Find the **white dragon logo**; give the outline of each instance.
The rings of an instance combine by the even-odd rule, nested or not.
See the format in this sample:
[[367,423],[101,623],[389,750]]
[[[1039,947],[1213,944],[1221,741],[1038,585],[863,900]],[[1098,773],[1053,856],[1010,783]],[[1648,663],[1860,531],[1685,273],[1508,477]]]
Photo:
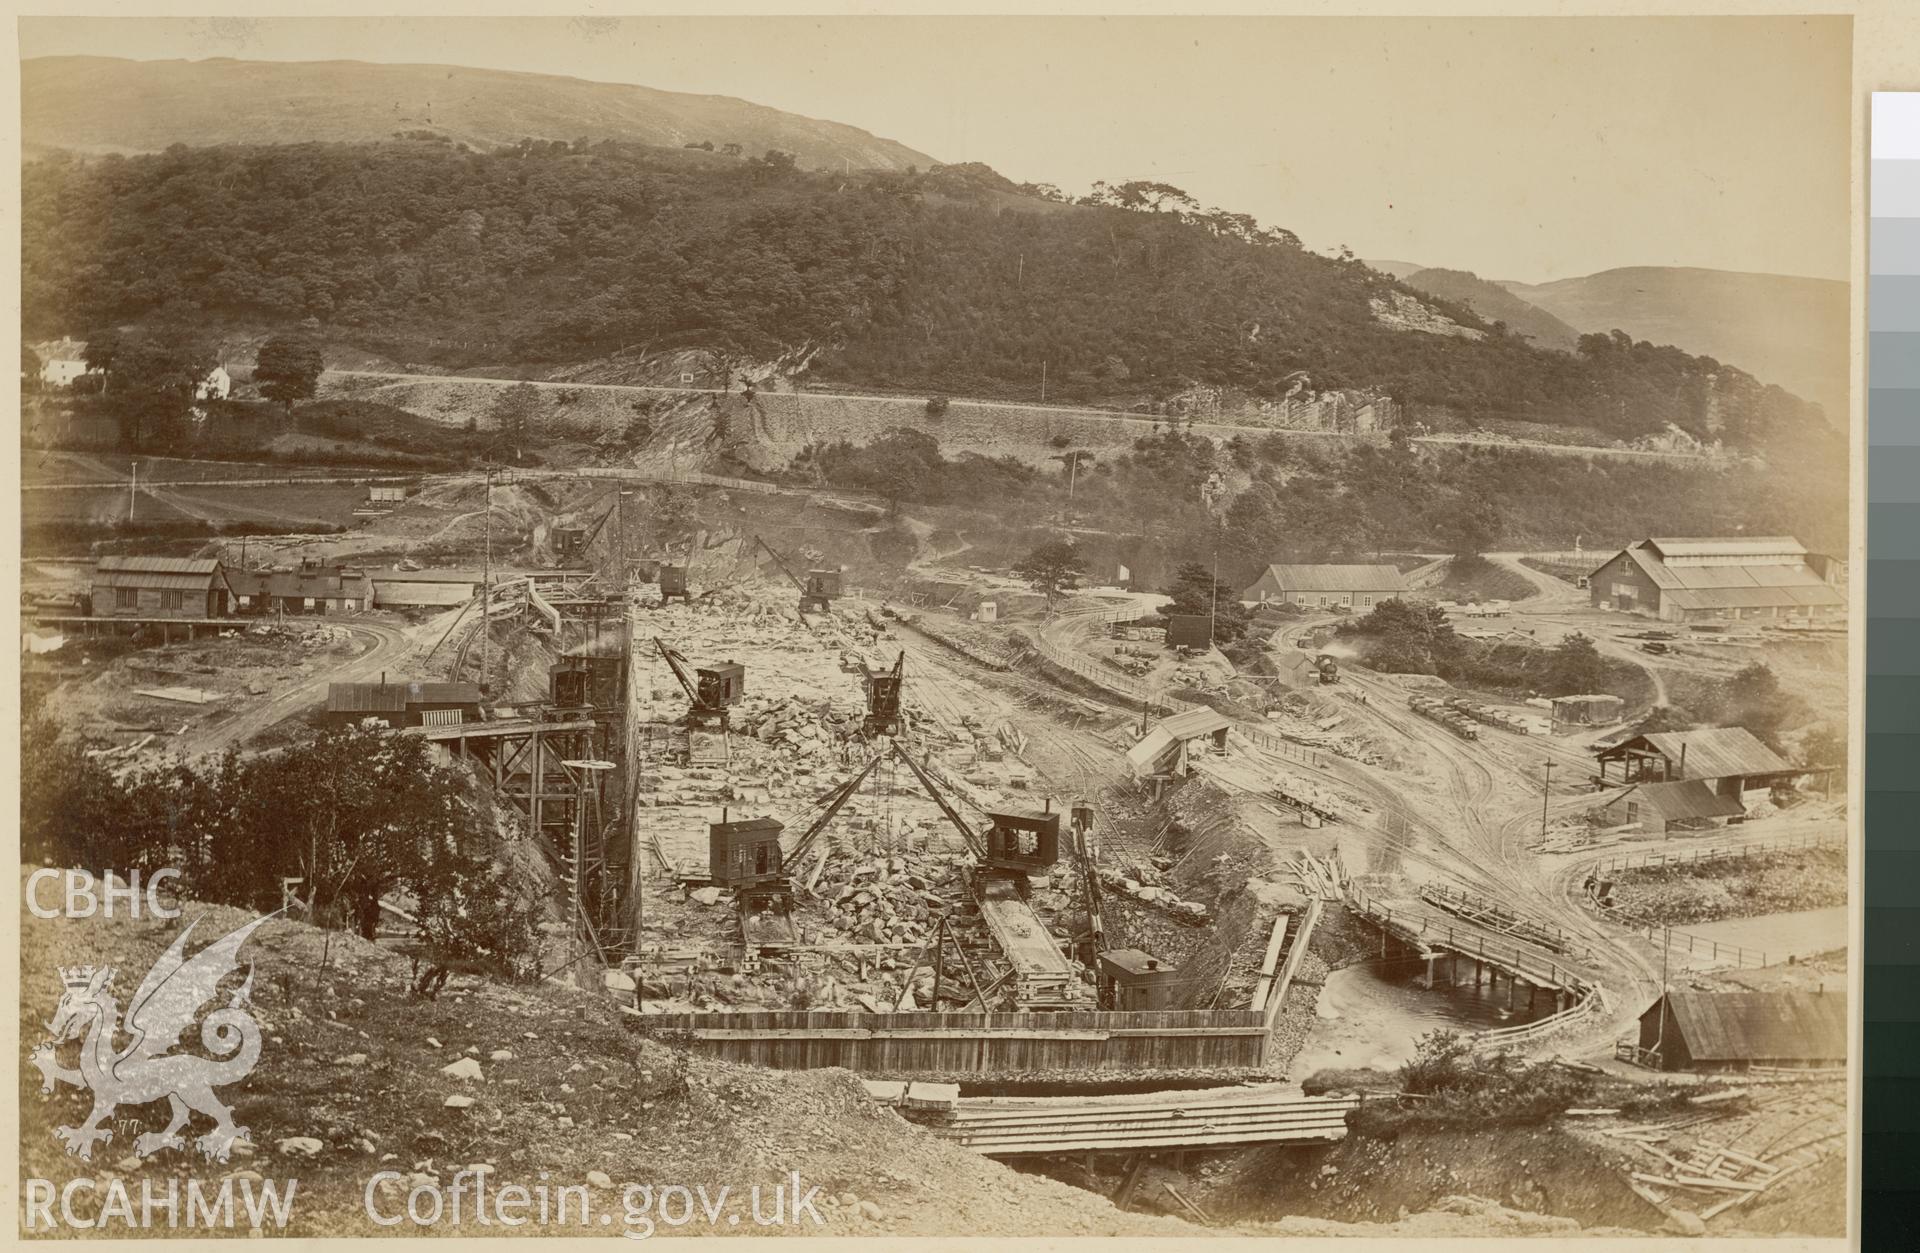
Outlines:
[[[110,1142],[114,1131],[102,1124],[120,1108],[168,1099],[172,1116],[164,1131],[137,1136],[133,1152],[144,1159],[166,1149],[186,1149],[181,1133],[194,1111],[214,1118],[215,1126],[193,1144],[209,1161],[227,1162],[235,1142],[248,1140],[248,1128],[235,1126],[231,1109],[219,1100],[213,1089],[245,1079],[257,1063],[262,1048],[259,1024],[244,1008],[252,988],[252,968],[227,1005],[208,1014],[200,1027],[201,1044],[218,1059],[169,1053],[201,1008],[212,1000],[223,977],[241,968],[236,954],[250,934],[273,915],[253,921],[187,958],[185,946],[198,920],[187,926],[147,973],[128,1006],[125,1028],[133,1042],[116,1052],[120,1024],[118,1004],[111,994],[114,967],[60,968],[65,991],[48,1029],[52,1042],[39,1044],[29,1059],[43,1074],[43,1092],[53,1092],[59,1083],[91,1090],[95,1103],[83,1126],[59,1126],[54,1132],[71,1153],[90,1160],[96,1142]],[[84,1035],[77,1069],[64,1068],[54,1059],[57,1046]]]

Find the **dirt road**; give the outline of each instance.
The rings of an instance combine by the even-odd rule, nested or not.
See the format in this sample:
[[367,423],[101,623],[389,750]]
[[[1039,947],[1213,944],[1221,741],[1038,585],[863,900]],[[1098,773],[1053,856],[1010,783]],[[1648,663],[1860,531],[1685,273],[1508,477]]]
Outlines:
[[332,659],[290,686],[244,708],[234,716],[203,728],[192,728],[178,739],[177,750],[188,758],[220,753],[230,746],[244,746],[248,740],[280,722],[324,701],[329,683],[375,680],[383,670],[397,678],[405,675],[405,664],[422,642],[439,638],[459,610],[452,610],[413,627],[361,619],[334,622],[371,641],[370,647],[354,656]]

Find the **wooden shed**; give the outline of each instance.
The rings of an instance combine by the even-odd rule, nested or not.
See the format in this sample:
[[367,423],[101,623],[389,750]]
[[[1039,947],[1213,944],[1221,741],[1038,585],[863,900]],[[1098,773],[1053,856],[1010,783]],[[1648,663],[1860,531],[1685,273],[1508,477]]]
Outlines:
[[217,559],[138,556],[104,556],[98,559],[91,581],[90,616],[151,619],[207,619],[227,616],[232,606],[232,590],[221,563]]
[[1173,614],[1167,616],[1166,641],[1167,647],[1182,647],[1205,650],[1212,646],[1213,619],[1207,614]]
[[1825,1068],[1846,1065],[1848,1028],[1845,997],[1834,992],[1669,992],[1640,1015],[1636,1060],[1660,1070],[1743,1070],[1751,1066]]
[[481,720],[481,692],[476,684],[460,682],[416,681],[388,682],[384,680],[376,683],[330,683],[324,720],[327,725],[354,725],[371,719],[392,728],[455,725]]

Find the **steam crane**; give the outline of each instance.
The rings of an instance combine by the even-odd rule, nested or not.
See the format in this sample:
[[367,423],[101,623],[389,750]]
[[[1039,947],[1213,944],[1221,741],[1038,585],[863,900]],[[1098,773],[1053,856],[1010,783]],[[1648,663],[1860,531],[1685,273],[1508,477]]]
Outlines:
[[832,599],[842,594],[843,586],[840,570],[810,569],[804,581],[795,574],[778,552],[757,534],[754,540],[773,560],[780,570],[794,583],[800,594],[799,612],[830,612]]
[[862,732],[869,737],[896,736],[904,734],[905,726],[902,705],[904,654],[902,649],[892,670],[875,672],[862,663],[860,667],[866,687],[867,706]]
[[690,700],[687,723],[690,728],[717,724],[722,731],[727,730],[729,708],[738,703],[744,692],[745,666],[729,661],[719,666],[694,668],[685,656],[656,636],[653,642]]
[[[791,912],[795,888],[793,877],[821,833],[883,760],[903,762],[960,835],[971,856],[970,888],[989,935],[1012,970],[1004,977],[976,990],[983,1000],[1004,984],[1011,987],[1015,1003],[1023,1008],[1069,1008],[1083,1004],[1072,965],[1029,905],[1032,875],[1046,872],[1058,859],[1061,815],[1048,800],[1043,811],[985,811],[990,826],[979,832],[962,817],[942,780],[896,741],[867,760],[851,777],[820,798],[818,811],[788,851],[779,847],[784,824],[769,817],[711,825],[709,882],[732,889],[745,942],[754,948],[795,944]],[[1092,822],[1090,808],[1075,817],[1082,842]]]

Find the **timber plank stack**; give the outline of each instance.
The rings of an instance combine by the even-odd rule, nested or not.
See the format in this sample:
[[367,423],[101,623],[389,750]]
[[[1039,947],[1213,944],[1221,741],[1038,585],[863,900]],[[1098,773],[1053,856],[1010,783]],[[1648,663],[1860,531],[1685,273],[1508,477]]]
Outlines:
[[1128,1151],[1174,1147],[1203,1147],[1290,1141],[1327,1143],[1346,1136],[1345,1115],[1359,1104],[1358,1097],[1306,1097],[1284,1084],[1122,1097],[1050,1098],[1027,1100],[1000,1098],[961,1099],[939,1117],[916,1120],[941,1137],[990,1157],[1106,1150]]

